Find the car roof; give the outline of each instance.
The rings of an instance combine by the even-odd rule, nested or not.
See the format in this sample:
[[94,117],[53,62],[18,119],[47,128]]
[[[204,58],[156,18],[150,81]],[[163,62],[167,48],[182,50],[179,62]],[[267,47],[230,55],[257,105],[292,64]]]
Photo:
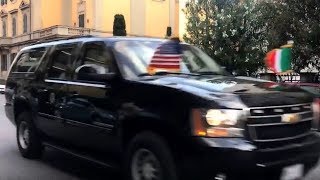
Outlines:
[[20,50],[23,51],[24,51],[37,48],[52,46],[63,44],[73,43],[82,42],[102,41],[106,42],[110,42],[110,43],[118,41],[157,41],[162,42],[168,39],[155,38],[141,37],[123,37],[115,36],[113,37],[82,37],[71,39],[61,40],[51,41],[53,42],[40,43],[35,45],[27,46]]

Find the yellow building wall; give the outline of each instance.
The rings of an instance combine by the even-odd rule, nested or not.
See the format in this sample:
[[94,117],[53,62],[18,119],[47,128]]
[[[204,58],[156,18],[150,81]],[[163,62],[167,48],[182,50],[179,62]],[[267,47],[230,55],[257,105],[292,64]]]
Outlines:
[[[12,16],[10,13],[10,11],[17,9],[18,11],[19,12],[15,13],[16,15],[16,21],[17,25],[16,30],[17,31],[16,34],[18,35],[22,34],[23,22],[21,9],[20,11],[19,7],[21,3],[22,1],[22,0],[14,2],[16,3],[11,3],[10,0],[8,0],[6,5],[2,6],[1,9],[8,13],[7,17],[7,27],[6,32],[7,30],[7,37],[12,37]],[[26,3],[29,3],[29,0],[25,0]],[[3,32],[2,33],[2,28],[1,29],[1,36]],[[2,27],[2,23],[1,21],[1,27]],[[2,20],[2,18],[0,19]]]
[[[94,17],[95,19],[94,12],[94,4],[95,0],[87,0],[86,2],[86,6],[85,21],[85,27],[88,28],[93,28],[94,26]],[[73,10],[72,12],[77,14],[78,17],[78,12]]]
[[131,11],[130,5],[131,1],[129,0],[117,0],[115,4],[115,1],[113,0],[104,0],[103,11],[103,13],[101,14],[103,21],[104,26],[104,30],[109,31],[113,31],[113,29],[114,15],[118,14],[122,14],[124,16],[126,23],[126,27],[127,33],[130,33],[131,32],[131,28],[130,9]]
[[[34,31],[42,29],[42,20],[41,16],[42,18],[41,10],[42,0],[32,0],[31,7],[32,11],[30,19],[31,19],[31,23],[32,31]],[[35,8],[36,10],[36,11],[34,10]]]
[[145,31],[147,36],[165,37],[166,33],[166,30],[169,25],[169,16],[170,12],[169,5],[170,2],[168,0],[164,1],[147,1],[146,4],[146,31]]
[[179,36],[179,32],[180,28],[179,26],[180,26],[179,22],[180,18],[179,15],[180,17],[180,6],[179,1],[176,1],[175,8],[175,21],[173,33],[174,36]]
[[41,7],[41,17],[42,23],[41,21],[42,27],[43,28],[45,28],[56,25],[61,25],[62,23],[62,14],[63,16],[62,9],[63,5],[62,3],[67,0],[42,0]]
[[[184,30],[183,26],[184,20],[182,15],[181,6],[178,1],[172,0],[158,1],[148,0],[84,0],[86,4],[85,7],[85,27],[103,31],[113,32],[113,23],[115,14],[123,14],[126,22],[126,29],[128,34],[134,34],[159,37],[165,37],[167,26],[173,26],[172,33],[174,35],[182,35]],[[38,30],[57,25],[73,26],[78,27],[78,14],[79,16],[78,7],[79,0],[32,0],[31,8],[32,12],[29,21],[32,31]],[[22,1],[23,0],[17,0],[17,3],[12,3],[8,0],[8,4],[0,8],[8,12],[14,9],[18,9],[17,16],[17,35],[21,35],[23,30],[23,15],[19,7]],[[12,18],[10,13],[8,13],[7,22],[7,36],[12,36]],[[175,12],[171,14],[176,17],[170,19],[170,2],[171,1],[175,1]],[[30,0],[25,0],[27,4]]]

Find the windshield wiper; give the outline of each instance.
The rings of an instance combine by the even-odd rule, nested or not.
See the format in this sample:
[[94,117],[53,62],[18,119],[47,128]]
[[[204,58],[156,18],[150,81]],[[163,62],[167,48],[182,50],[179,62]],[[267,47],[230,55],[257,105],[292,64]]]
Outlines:
[[139,77],[148,76],[161,75],[159,76],[164,75],[181,75],[196,76],[201,76],[201,74],[195,73],[188,73],[178,72],[174,72],[160,71],[162,72],[157,72],[154,74],[153,75],[148,73],[145,73],[138,75]]

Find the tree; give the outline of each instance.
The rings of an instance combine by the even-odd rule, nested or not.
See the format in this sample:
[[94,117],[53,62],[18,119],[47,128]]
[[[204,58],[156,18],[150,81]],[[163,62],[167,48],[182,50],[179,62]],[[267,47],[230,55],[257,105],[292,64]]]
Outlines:
[[113,35],[116,36],[125,36],[127,35],[126,30],[126,25],[124,16],[121,14],[117,14],[114,16],[113,31]]
[[199,46],[229,71],[237,71],[238,73],[243,75],[256,73],[257,69],[264,65],[263,61],[267,48],[268,43],[265,36],[265,23],[258,20],[262,17],[257,1],[247,0],[242,1],[234,0],[199,0],[197,1],[190,1],[186,7],[185,12],[187,19],[187,32],[184,36],[184,40],[189,43]]
[[267,30],[268,42],[274,47],[279,47],[279,45],[283,45],[286,41],[290,40],[294,40],[293,57],[293,67],[296,72],[300,72],[300,70],[305,68],[311,65],[311,66],[316,67],[320,71],[320,61],[319,57],[320,51],[320,15],[319,11],[320,7],[320,1],[316,0],[295,1],[289,0],[283,0],[271,1],[273,0],[265,1],[263,3],[265,20],[268,24],[267,25],[268,32]]

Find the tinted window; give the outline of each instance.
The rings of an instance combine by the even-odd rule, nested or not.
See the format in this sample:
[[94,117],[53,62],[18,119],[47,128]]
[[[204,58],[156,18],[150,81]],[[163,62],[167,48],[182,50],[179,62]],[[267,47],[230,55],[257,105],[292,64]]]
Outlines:
[[41,62],[41,60],[46,51],[46,48],[37,48],[39,49],[34,49],[28,52],[26,52],[22,53],[19,57],[16,65],[13,70],[13,72],[34,72],[37,68]]
[[71,45],[66,45],[58,47],[57,48],[55,52],[53,54],[51,60],[51,64],[50,68],[48,72],[48,78],[59,79],[64,79],[62,80],[69,79],[71,76],[72,72],[71,68],[74,61],[75,60],[74,51],[76,49],[77,45],[75,44],[69,44]]
[[86,73],[95,74],[105,74],[113,71],[112,64],[112,57],[110,53],[106,48],[103,42],[95,42],[93,43],[88,43],[84,45],[84,52],[83,56],[78,63],[76,68],[75,69],[75,79],[78,80],[84,80],[91,81],[86,79],[82,75]]

